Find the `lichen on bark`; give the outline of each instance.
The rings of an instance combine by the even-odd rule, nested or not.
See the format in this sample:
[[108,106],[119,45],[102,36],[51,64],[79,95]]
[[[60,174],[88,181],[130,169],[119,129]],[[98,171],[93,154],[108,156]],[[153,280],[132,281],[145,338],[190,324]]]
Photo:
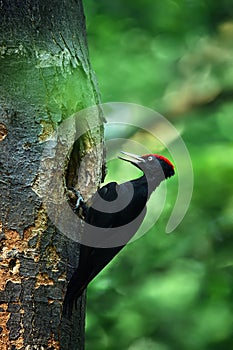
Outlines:
[[[78,264],[79,252],[79,244],[67,238],[54,225],[49,218],[44,204],[39,195],[39,185],[46,177],[46,166],[41,172],[41,162],[49,162],[52,152],[45,158],[43,151],[46,141],[64,120],[84,108],[99,103],[99,99],[94,76],[89,61],[86,38],[85,21],[81,0],[72,0],[68,2],[64,0],[31,0],[24,2],[2,0],[0,4],[1,17],[0,26],[0,143],[0,217],[1,225],[0,240],[0,349],[7,349],[84,349],[84,330],[85,296],[79,301],[78,308],[71,320],[62,319],[62,303],[65,293],[67,282]],[[62,149],[55,139],[56,155],[63,181],[60,191],[65,192],[68,185],[82,186],[87,197],[93,193],[101,180],[101,172],[103,161],[103,132],[101,112],[94,115],[99,121],[97,129],[91,129],[73,145],[76,136],[77,122],[69,128],[69,143]],[[82,158],[88,154],[82,164],[88,168],[88,182],[84,175],[78,177],[78,167]],[[64,149],[67,154],[64,162]]]

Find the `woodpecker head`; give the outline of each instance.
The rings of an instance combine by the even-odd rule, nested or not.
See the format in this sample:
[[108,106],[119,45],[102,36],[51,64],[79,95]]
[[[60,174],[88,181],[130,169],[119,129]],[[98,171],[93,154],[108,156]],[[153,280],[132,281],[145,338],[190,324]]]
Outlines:
[[126,156],[129,158],[127,158],[120,156],[119,158],[125,161],[127,161],[142,170],[147,177],[153,179],[158,177],[161,178],[161,176],[165,179],[170,177],[174,175],[174,173],[175,173],[173,164],[166,158],[163,156],[155,154],[148,154],[141,156],[122,151],[121,153]]

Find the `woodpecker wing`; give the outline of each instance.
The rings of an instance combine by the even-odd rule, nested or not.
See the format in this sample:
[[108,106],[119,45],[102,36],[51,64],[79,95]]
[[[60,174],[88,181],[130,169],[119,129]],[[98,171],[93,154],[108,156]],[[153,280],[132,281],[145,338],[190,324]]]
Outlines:
[[[89,283],[115,256],[127,243],[137,231],[145,216],[146,212],[146,208],[147,194],[139,191],[134,191],[134,182],[129,182],[119,185],[115,182],[111,182],[99,189],[93,198],[91,206],[87,207],[84,228],[84,238],[88,238],[89,243],[93,241],[94,248],[81,243],[79,263],[78,267],[72,276],[69,282],[64,302],[64,308],[65,312],[71,315],[74,303],[86,288]],[[119,202],[114,209],[114,204],[119,195]],[[135,201],[139,203],[135,211]],[[122,203],[123,207],[117,210]],[[102,204],[98,203],[103,200]],[[104,204],[108,206],[104,208]]]

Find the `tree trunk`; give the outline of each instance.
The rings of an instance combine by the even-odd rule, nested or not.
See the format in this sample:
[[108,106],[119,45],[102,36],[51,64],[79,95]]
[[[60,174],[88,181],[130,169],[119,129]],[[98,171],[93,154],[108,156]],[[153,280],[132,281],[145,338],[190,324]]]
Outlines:
[[[99,102],[94,76],[90,67],[86,40],[85,21],[81,0],[29,0],[25,1],[11,0],[2,0],[0,4],[0,187],[0,206],[1,210],[0,225],[0,338],[0,349],[84,349],[84,331],[85,297],[80,300],[77,309],[70,320],[62,316],[62,305],[68,281],[78,264],[79,254],[79,243],[66,237],[49,218],[44,202],[40,196],[40,191],[53,158],[56,158],[57,169],[63,180],[63,188],[51,188],[51,198],[56,202],[55,192],[65,191],[68,186],[80,187],[86,196],[92,194],[100,182],[103,159],[102,147],[94,147],[102,142],[101,114],[94,115],[98,120],[94,131],[89,130],[74,144],[78,126],[72,121],[69,126],[68,142],[61,142],[61,138],[54,138],[53,145],[55,150],[46,155],[43,151],[45,142],[62,122],[77,111]],[[86,155],[83,168],[88,168],[88,179],[77,171],[81,160]],[[86,122],[91,125],[93,119],[88,120],[88,116]],[[63,153],[67,153],[65,162]],[[41,163],[47,167],[41,168]]]

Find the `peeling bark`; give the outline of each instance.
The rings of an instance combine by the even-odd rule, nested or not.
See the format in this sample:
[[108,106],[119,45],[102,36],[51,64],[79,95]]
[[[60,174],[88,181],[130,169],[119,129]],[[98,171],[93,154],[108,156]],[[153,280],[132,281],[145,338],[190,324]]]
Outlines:
[[[64,319],[62,315],[62,305],[68,281],[78,264],[79,254],[79,244],[69,239],[58,230],[49,218],[44,204],[39,195],[39,185],[43,184],[51,159],[56,156],[63,181],[60,188],[51,189],[51,200],[56,200],[56,192],[65,191],[68,186],[81,187],[84,195],[89,196],[95,191],[101,180],[103,159],[101,113],[94,116],[100,120],[98,128],[87,132],[73,145],[79,125],[71,125],[69,132],[69,143],[60,149],[59,141],[55,140],[56,154],[51,154],[41,160],[45,142],[61,122],[79,110],[98,103],[99,99],[94,76],[89,63],[85,27],[85,20],[81,0],[30,0],[23,2],[2,0],[0,4],[0,167],[0,336],[0,346],[2,350],[42,349],[83,350],[84,343],[85,294],[79,302],[78,307],[71,320]],[[78,170],[81,160],[85,156],[84,167],[85,171],[79,174]],[[42,172],[40,166],[42,160],[47,165]],[[93,116],[86,122],[91,125]],[[68,152],[64,163],[64,152]]]

